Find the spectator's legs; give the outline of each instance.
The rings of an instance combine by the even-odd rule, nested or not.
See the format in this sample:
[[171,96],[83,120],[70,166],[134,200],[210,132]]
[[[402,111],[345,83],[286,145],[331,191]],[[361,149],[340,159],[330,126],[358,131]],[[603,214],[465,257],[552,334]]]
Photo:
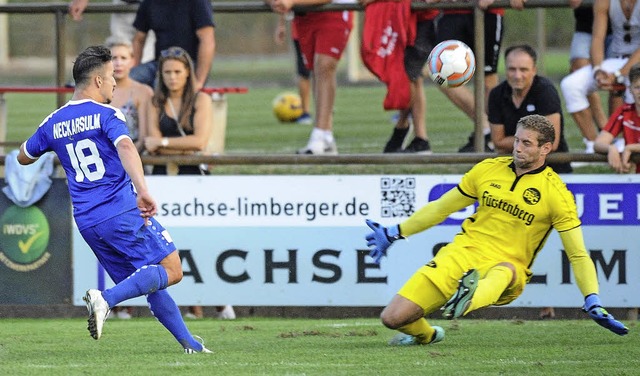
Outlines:
[[414,131],[415,137],[425,140],[428,140],[426,125],[426,97],[423,88],[423,77],[419,77],[414,81],[412,83],[412,103],[411,112],[414,124]]
[[314,79],[314,90],[316,114],[315,127],[327,131],[331,132],[333,128],[333,110],[337,86],[336,79],[336,75],[338,60],[330,56],[322,54],[315,54],[315,58],[313,75]]
[[301,100],[303,111],[303,113],[308,114],[310,113],[311,95],[311,83],[310,79],[306,77],[298,76],[298,80],[297,84],[299,93]]

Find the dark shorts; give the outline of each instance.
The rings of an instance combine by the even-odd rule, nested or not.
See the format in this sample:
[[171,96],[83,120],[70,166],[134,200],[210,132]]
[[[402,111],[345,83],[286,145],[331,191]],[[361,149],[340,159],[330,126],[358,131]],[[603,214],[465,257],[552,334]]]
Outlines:
[[298,40],[294,39],[293,38],[293,43],[295,51],[296,63],[297,75],[304,78],[309,79],[310,77],[310,71],[306,68]]
[[408,46],[405,50],[405,54],[404,63],[406,72],[411,81],[413,81],[422,76],[422,72],[429,55],[435,44],[436,37],[435,30],[435,23],[431,20],[417,22],[416,39],[413,46]]
[[[444,14],[438,21],[437,26],[437,42],[453,39],[462,41],[474,50],[474,14]],[[503,16],[490,13],[485,13],[484,17],[485,27],[485,63],[484,70],[485,74],[497,73],[501,44],[504,32]]]

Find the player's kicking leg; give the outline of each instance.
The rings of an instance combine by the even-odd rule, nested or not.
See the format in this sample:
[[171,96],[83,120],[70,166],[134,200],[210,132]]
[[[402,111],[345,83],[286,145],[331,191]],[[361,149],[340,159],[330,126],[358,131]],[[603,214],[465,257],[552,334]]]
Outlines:
[[476,269],[471,269],[464,273],[462,277],[459,281],[459,286],[456,292],[450,300],[443,306],[443,317],[450,320],[464,315],[467,311],[471,303],[471,300],[476,290],[479,280],[479,274]]

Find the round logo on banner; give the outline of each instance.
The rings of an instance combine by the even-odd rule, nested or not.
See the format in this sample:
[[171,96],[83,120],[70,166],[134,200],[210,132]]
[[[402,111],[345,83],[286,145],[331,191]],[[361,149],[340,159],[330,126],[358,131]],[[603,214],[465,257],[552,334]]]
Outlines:
[[0,238],[0,261],[13,270],[24,272],[37,269],[46,263],[50,257],[50,253],[46,252],[50,235],[49,225],[46,217],[40,209],[34,206],[23,208],[14,205],[8,208],[0,219],[0,224],[2,231]]

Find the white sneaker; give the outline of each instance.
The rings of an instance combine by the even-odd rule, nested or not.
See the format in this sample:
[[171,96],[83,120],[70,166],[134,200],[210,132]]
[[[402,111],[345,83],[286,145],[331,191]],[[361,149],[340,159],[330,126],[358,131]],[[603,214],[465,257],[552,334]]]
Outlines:
[[587,154],[594,154],[595,152],[594,147],[595,143],[594,141],[590,141],[584,138],[583,137],[583,141],[585,145],[585,148],[584,153]]
[[184,314],[184,318],[191,319],[199,319],[201,318],[190,312],[188,312]]
[[310,140],[306,147],[298,150],[297,154],[327,155],[338,155],[337,147],[335,141],[329,142],[320,138],[315,140]]
[[120,310],[116,313],[116,317],[119,319],[127,320],[132,318],[131,314],[125,309],[126,310]]
[[187,354],[206,353],[212,353],[214,352],[208,349],[204,346],[204,341],[202,337],[196,335],[192,336],[202,344],[202,349],[201,351],[197,351],[191,348],[184,348],[184,353]]
[[225,305],[223,310],[220,311],[216,313],[216,318],[219,319],[223,319],[232,320],[236,319],[235,311],[231,305]]
[[89,311],[88,328],[91,336],[96,340],[100,339],[102,332],[104,322],[106,321],[109,315],[110,309],[107,302],[103,297],[101,291],[94,289],[89,289],[83,298]]

